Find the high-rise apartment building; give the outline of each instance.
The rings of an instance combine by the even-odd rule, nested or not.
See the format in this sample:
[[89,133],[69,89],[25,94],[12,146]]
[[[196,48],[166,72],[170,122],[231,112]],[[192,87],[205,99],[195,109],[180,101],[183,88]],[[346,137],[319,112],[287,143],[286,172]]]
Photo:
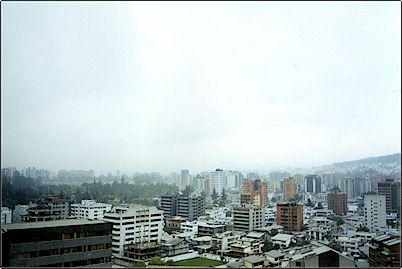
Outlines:
[[164,219],[165,221],[172,218],[177,215],[177,199],[176,195],[165,195],[161,196],[161,208],[164,212]]
[[203,197],[199,196],[190,196],[190,197],[182,195],[166,195],[161,197],[161,207],[164,212],[164,220],[170,219],[176,216],[180,216],[186,218],[191,221],[205,214],[205,202]]
[[111,204],[99,203],[93,200],[82,200],[81,203],[77,204],[71,204],[71,215],[76,217],[79,219],[101,220],[103,219],[104,213],[108,212],[112,209],[112,205]]
[[92,221],[84,219],[68,219],[66,220],[60,220],[29,223],[15,223],[2,225],[2,266],[7,267],[82,267],[86,266],[93,267],[112,267],[111,259],[112,253],[111,249],[112,237],[112,225],[103,221],[98,220]]
[[256,229],[265,227],[265,211],[263,207],[254,206],[250,205],[244,205],[240,207],[233,207],[233,229],[240,231],[251,231]]
[[305,177],[305,188],[304,188],[306,193],[320,193],[321,191],[321,177],[317,175],[308,175],[306,176]]
[[181,170],[181,188],[185,188],[188,185],[190,185],[189,180],[190,179],[189,170]]
[[284,181],[284,200],[286,200],[295,199],[296,195],[296,180],[291,177],[289,178],[285,178]]
[[258,179],[253,181],[253,180],[248,179],[243,181],[243,194],[244,194],[248,193],[253,195],[254,196],[258,195],[260,198],[260,206],[264,206],[268,205],[268,189],[267,182],[264,182]]
[[364,225],[372,232],[378,231],[382,231],[386,229],[386,197],[383,195],[364,195],[364,215],[365,221]]
[[104,214],[104,221],[109,222],[113,224],[112,233],[112,252],[113,256],[120,257],[124,257],[124,250],[127,245],[132,243],[136,244],[147,243],[160,243],[163,229],[163,211],[153,207],[133,206],[131,207],[116,207],[110,212]]
[[400,207],[400,182],[395,182],[394,179],[386,179],[385,182],[379,182],[378,185],[378,195],[384,195],[386,198],[386,211],[387,213],[398,212]]
[[223,189],[227,190],[227,178],[226,174],[223,170],[219,169],[216,169],[216,171],[210,172],[209,176],[210,180],[210,192],[212,195],[214,188],[218,196],[222,196],[222,193]]
[[301,231],[303,227],[303,205],[294,203],[285,202],[283,203],[277,203],[277,214],[276,218],[277,224],[283,226],[285,230],[290,231]]
[[347,194],[342,192],[331,192],[329,193],[328,194],[328,209],[333,210],[335,214],[342,215],[346,215],[348,210],[347,205]]
[[179,216],[185,218],[190,221],[192,221],[205,214],[205,205],[204,198],[200,196],[192,196],[188,197],[186,196],[181,195],[177,196],[177,216]]

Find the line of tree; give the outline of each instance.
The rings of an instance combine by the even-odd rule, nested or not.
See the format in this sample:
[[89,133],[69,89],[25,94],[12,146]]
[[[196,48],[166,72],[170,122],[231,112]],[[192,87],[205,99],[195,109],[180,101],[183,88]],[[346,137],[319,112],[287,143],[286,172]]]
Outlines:
[[13,178],[6,177],[2,178],[2,205],[13,209],[16,204],[27,204],[31,201],[36,201],[42,195],[52,194],[61,198],[69,198],[73,202],[79,202],[84,199],[88,199],[95,200],[99,202],[108,202],[115,199],[125,203],[134,203],[150,205],[155,205],[158,203],[153,199],[162,195],[175,193],[178,189],[176,185],[158,182],[155,182],[142,185],[128,183],[123,178],[119,181],[116,180],[112,183],[104,183],[95,180],[91,183],[83,183],[80,185],[74,185],[62,184],[58,185],[52,184],[45,184],[38,180],[21,176],[17,176]]

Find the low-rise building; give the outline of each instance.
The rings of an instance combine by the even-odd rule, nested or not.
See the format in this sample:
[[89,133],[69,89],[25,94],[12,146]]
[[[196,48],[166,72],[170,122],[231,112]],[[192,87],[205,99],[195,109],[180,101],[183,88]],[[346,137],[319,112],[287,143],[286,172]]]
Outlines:
[[180,225],[182,233],[183,232],[190,232],[188,233],[198,234],[198,226],[200,221],[185,221],[187,222],[182,222]]
[[166,225],[164,226],[172,231],[180,231],[182,226],[182,224],[187,222],[187,219],[183,217],[179,216],[175,216],[166,220]]
[[156,257],[160,257],[162,253],[161,245],[159,243],[151,242],[146,242],[148,243],[134,244],[129,244],[125,246],[124,253],[123,257],[117,257],[118,259],[121,258],[126,261],[148,261]]
[[338,236],[336,239],[336,243],[337,241],[340,245],[342,250],[342,253],[355,259],[356,257],[356,259],[360,257],[360,253],[359,246],[361,241],[359,240],[361,239],[351,237],[343,236]]
[[212,238],[212,244],[213,248],[217,249],[219,253],[223,253],[227,251],[229,251],[228,250],[232,244],[236,243],[244,234],[245,233],[233,231],[225,231],[227,232],[219,233],[215,234]]
[[12,223],[12,210],[11,210],[7,207],[1,207],[1,223],[4,224]]
[[12,215],[13,215],[13,223],[18,223],[23,222],[23,216],[28,215],[28,210],[30,206],[28,205],[15,205]]
[[50,195],[46,195],[41,197],[37,203],[29,203],[28,214],[23,216],[23,222],[30,222],[45,221],[56,220],[67,219],[70,213],[70,202],[66,199],[62,199],[56,196]]
[[294,235],[290,234],[284,234],[278,233],[278,234],[272,237],[271,236],[272,243],[278,245],[282,248],[286,248],[289,247],[291,242],[294,237]]
[[198,236],[212,236],[218,233],[221,233],[226,231],[226,225],[222,224],[218,224],[210,222],[199,222],[198,225]]
[[94,200],[82,200],[81,203],[77,204],[71,204],[71,215],[80,219],[100,220],[103,219],[104,213],[111,211],[113,205],[104,203],[98,203]]
[[243,258],[242,259],[246,268],[263,268],[264,266],[264,261],[265,261],[263,257],[257,256],[255,255],[251,255]]
[[284,252],[281,250],[272,250],[268,252],[263,253],[266,260],[265,265],[267,267],[279,267],[281,264],[282,260],[284,260],[285,256],[285,252]]
[[330,248],[326,246],[322,245],[323,246],[308,246],[290,249],[281,264],[281,267],[292,268],[302,268],[311,267],[315,268],[322,267],[347,267],[345,268],[355,267],[355,264],[353,260]]
[[400,258],[400,238],[393,236],[389,234],[384,234],[373,238],[370,244],[369,249],[369,263],[370,267],[401,267]]
[[162,244],[163,256],[169,256],[167,257],[174,256],[184,254],[189,252],[189,242],[183,239],[179,239],[177,238],[165,242]]

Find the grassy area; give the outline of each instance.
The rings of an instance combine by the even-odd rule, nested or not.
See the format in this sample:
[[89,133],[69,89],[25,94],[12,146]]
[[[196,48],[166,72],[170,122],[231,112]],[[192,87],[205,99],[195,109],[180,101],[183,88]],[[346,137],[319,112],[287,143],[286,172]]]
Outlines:
[[180,261],[174,263],[175,266],[197,266],[204,267],[221,265],[222,263],[219,261],[203,258],[202,258],[196,257],[198,258],[194,258]]

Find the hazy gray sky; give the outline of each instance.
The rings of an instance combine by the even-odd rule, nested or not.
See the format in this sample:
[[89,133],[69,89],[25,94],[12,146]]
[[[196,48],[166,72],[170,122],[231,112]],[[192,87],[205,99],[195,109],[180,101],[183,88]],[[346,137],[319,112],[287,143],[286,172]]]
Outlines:
[[314,3],[234,2],[141,3],[137,2],[103,3],[18,3],[2,2],[2,85],[2,166],[35,167],[53,169],[93,169],[97,172],[115,171],[153,171],[168,172],[187,167],[191,172],[216,169],[266,169],[279,166],[309,166],[400,152],[401,128],[401,15],[399,2]]

